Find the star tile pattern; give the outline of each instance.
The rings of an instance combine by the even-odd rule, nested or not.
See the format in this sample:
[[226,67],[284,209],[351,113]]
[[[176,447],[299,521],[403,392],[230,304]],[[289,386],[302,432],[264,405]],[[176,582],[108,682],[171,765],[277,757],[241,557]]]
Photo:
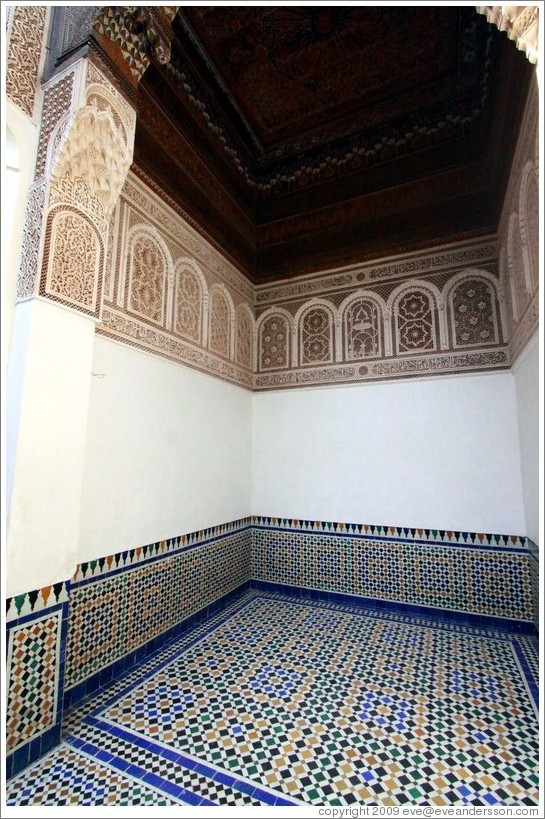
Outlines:
[[[538,727],[535,709],[537,640],[511,632],[451,624],[445,621],[251,591],[147,660],[144,664],[79,706],[65,721],[65,760],[77,751],[100,764],[103,778],[127,776],[142,786],[141,795],[122,796],[116,804],[193,804],[254,805],[260,804],[494,806],[538,804]],[[51,793],[42,785],[52,763],[43,760],[8,784],[8,804],[45,804]]]

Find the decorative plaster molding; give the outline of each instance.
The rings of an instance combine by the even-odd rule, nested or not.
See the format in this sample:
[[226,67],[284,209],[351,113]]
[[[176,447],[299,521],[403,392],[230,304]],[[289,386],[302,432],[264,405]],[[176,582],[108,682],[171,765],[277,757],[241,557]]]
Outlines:
[[353,366],[337,366],[333,365],[310,369],[294,369],[273,373],[259,373],[254,376],[254,390],[277,389],[307,386],[321,386],[331,384],[367,383],[402,378],[445,375],[509,369],[509,358],[505,347],[490,350],[472,353],[454,352],[446,354],[414,356],[403,359],[396,358]]
[[154,353],[165,358],[251,389],[252,385],[252,373],[232,362],[224,360],[210,352],[185,341],[175,338],[168,332],[147,326],[119,311],[104,307],[102,314],[102,322],[96,328],[96,332],[148,352]]
[[354,265],[344,269],[294,278],[289,283],[281,282],[277,284],[259,285],[255,287],[255,303],[260,306],[302,296],[308,296],[353,287],[359,287],[371,282],[381,282],[409,276],[417,277],[427,274],[444,271],[455,266],[467,266],[479,264],[497,259],[497,245],[495,237],[485,237],[469,243],[459,243],[429,252],[412,253],[405,256],[374,261],[361,265]]

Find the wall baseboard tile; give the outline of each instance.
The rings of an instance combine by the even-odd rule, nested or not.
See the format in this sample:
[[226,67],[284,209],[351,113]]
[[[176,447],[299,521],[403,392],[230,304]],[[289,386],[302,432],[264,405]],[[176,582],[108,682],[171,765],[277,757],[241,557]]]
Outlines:
[[361,598],[513,620],[531,621],[533,617],[529,557],[526,538],[513,535],[490,534],[261,517],[254,517],[253,522],[252,579],[271,583],[349,595]]
[[535,635],[539,624],[538,546],[519,536],[266,517],[250,517],[80,563],[71,579],[7,599],[7,777],[11,777],[59,743],[63,714],[129,671],[169,643],[218,612],[249,588],[275,591],[300,597],[397,612],[411,616],[429,616],[450,622]]
[[[14,598],[8,598],[7,607],[12,616],[6,621],[7,637],[6,708],[6,778],[11,777],[46,753],[60,741],[63,705],[65,666],[65,654],[68,619],[68,601],[55,601],[55,595],[50,595],[48,588],[18,596],[18,604]],[[36,610],[25,614],[21,613],[30,605],[31,600]],[[51,602],[52,598],[54,605],[46,605],[44,601]],[[68,584],[61,584],[65,592]]]
[[539,582],[539,548],[537,544],[528,538],[528,546],[530,573],[530,578],[532,602],[532,606],[533,620],[536,631],[539,631],[540,606],[539,605],[539,591],[540,587]]

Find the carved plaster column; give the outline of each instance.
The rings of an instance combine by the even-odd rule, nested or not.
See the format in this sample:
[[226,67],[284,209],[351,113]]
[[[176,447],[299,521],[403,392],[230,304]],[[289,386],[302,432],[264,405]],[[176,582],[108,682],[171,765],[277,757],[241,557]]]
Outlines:
[[135,111],[90,59],[83,58],[49,81],[45,87],[42,120],[34,181],[29,195],[17,292],[18,301],[40,296],[60,303],[94,319],[100,319],[102,285],[109,220],[131,164],[135,129]]
[[9,594],[15,594],[69,578],[77,561],[80,504],[95,326],[100,319],[110,218],[132,162],[136,114],[126,95],[118,91],[95,54],[92,62],[87,53],[49,79],[43,87],[43,102],[34,176],[28,196],[17,285],[13,337],[8,378],[11,423],[7,430],[13,457],[8,527]]

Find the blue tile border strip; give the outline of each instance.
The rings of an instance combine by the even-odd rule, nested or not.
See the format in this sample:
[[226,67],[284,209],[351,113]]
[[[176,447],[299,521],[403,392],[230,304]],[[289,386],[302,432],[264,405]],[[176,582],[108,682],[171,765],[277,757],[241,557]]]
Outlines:
[[77,750],[105,763],[119,772],[132,777],[140,782],[151,786],[166,796],[178,800],[185,805],[204,806],[214,806],[215,803],[202,797],[155,774],[149,772],[137,765],[127,762],[112,754],[103,752],[96,746],[71,735],[67,735],[64,739],[66,743]]
[[518,641],[514,638],[510,641],[519,664],[528,688],[536,710],[536,713],[539,709],[539,689],[538,682],[534,677],[532,670],[529,665],[522,649]]
[[249,587],[261,591],[275,592],[298,598],[323,602],[330,602],[353,607],[399,614],[432,618],[449,623],[505,631],[510,633],[515,632],[532,636],[536,636],[536,631],[533,621],[520,620],[466,612],[443,608],[441,609],[423,605],[415,605],[406,603],[359,596],[328,591],[288,585],[266,581],[252,579]]
[[[302,804],[295,800],[291,800],[265,788],[236,776],[206,762],[199,761],[187,754],[162,745],[152,740],[148,740],[134,732],[124,729],[119,726],[93,716],[88,716],[85,722],[113,736],[125,740],[162,758],[207,777],[213,781],[225,785],[255,798],[270,806],[285,805],[297,805]],[[134,688],[132,684],[129,689],[122,692],[114,698],[101,706],[98,710],[103,711],[111,702],[115,702],[118,698]],[[143,679],[153,676],[163,665],[162,663]],[[176,656],[170,658],[164,665],[170,664]],[[184,647],[182,654],[190,647],[191,643]],[[198,639],[208,635],[201,634]],[[122,763],[127,767],[128,763]]]

